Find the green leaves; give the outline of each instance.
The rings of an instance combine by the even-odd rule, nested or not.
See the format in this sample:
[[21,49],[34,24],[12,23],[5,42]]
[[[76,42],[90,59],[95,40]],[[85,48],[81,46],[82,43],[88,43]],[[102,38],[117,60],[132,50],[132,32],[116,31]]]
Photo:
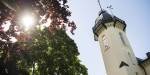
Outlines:
[[[35,67],[34,63],[38,63],[35,65],[37,66],[35,70],[34,68],[34,71],[27,71],[29,72],[33,72],[37,75],[55,75],[53,74],[62,75],[87,75],[87,69],[84,65],[80,64],[80,61],[77,56],[79,55],[79,53],[76,45],[73,40],[69,38],[69,37],[65,32],[64,30],[60,30],[56,31],[56,33],[52,35],[48,33],[45,32],[47,32],[46,29],[34,35],[32,41],[33,39],[32,43],[33,42],[36,44],[31,45],[29,49],[30,51],[31,49],[31,53],[26,55],[23,59],[27,60],[22,63],[23,64],[28,64],[21,67],[27,68],[31,68]],[[43,34],[44,31],[45,33],[45,35],[39,36],[39,35]],[[33,59],[28,62],[27,61],[32,58]],[[25,57],[28,56],[32,56],[28,58]],[[29,62],[33,64],[32,65],[30,64],[29,63]],[[29,73],[29,74],[33,74],[34,73]],[[21,58],[20,60],[22,60]]]
[[[68,10],[69,6],[67,4],[66,6],[67,0],[3,0],[1,1],[0,2],[0,75],[87,75],[87,70],[85,66],[81,64],[80,65],[80,60],[78,58],[79,53],[76,45],[72,39],[67,35],[65,31],[66,27],[71,27],[71,33],[74,34],[73,32],[76,28],[76,26],[74,22],[69,20],[68,17],[71,16],[71,12]],[[33,10],[33,14],[37,15],[37,22],[35,26],[31,29],[31,32],[27,33],[26,33],[21,25],[17,22],[19,18],[18,17],[20,12],[24,11],[24,8],[28,8],[29,10]],[[3,23],[4,25],[7,20],[10,24],[8,31],[4,31],[4,29],[2,26]],[[52,21],[42,30],[37,27],[47,22],[49,20],[48,19]],[[10,41],[10,37],[15,37],[18,41],[13,43]],[[44,20],[43,18],[42,20],[41,16],[45,16]]]

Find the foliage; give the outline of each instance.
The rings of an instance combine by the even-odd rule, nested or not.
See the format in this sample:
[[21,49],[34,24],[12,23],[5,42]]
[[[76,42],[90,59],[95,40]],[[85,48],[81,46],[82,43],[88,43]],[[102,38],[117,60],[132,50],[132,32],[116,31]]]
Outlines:
[[[81,64],[80,65],[80,61],[77,56],[79,55],[79,53],[76,45],[73,40],[68,37],[64,30],[59,30],[54,34],[50,34],[48,31],[48,29],[44,29],[43,31],[39,31],[39,30],[33,33],[32,42],[30,40],[28,44],[26,44],[28,48],[28,52],[27,50],[25,55],[23,52],[19,57],[24,56],[23,58],[20,58],[20,63],[18,63],[22,65],[22,68],[25,68],[27,72],[34,73],[36,75],[87,75],[87,70],[85,66]],[[34,68],[34,71],[30,69],[28,68]],[[22,59],[25,59],[25,61],[22,61]],[[31,57],[28,57],[29,56]]]
[[[71,12],[67,9],[70,7],[66,4],[68,0],[1,0],[0,3],[0,74],[3,75],[56,75],[87,75],[87,70],[85,66],[81,64],[80,65],[80,60],[78,58],[79,53],[76,45],[73,40],[68,37],[65,31],[66,27],[71,27],[71,33],[74,34],[73,32],[76,28],[76,26],[74,22],[69,20],[68,17],[71,16]],[[25,11],[27,8],[29,12],[30,11],[33,11],[30,13],[36,15],[36,23],[35,25],[31,27],[31,33],[27,33],[22,26],[18,21],[18,19],[20,19],[18,14],[19,14]],[[42,25],[46,23],[50,19],[51,21],[45,29],[41,30],[36,27]],[[17,42],[13,42],[12,40],[13,38],[17,40]]]

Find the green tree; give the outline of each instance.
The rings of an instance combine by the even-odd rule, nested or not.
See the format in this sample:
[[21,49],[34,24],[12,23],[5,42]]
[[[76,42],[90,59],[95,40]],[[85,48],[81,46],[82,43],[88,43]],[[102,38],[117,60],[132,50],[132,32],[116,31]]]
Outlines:
[[[87,75],[87,70],[85,66],[81,64],[80,65],[80,60],[78,58],[79,53],[76,45],[72,39],[68,37],[65,31],[66,27],[71,27],[71,33],[74,34],[73,32],[76,28],[76,26],[74,22],[69,20],[68,17],[71,16],[71,12],[67,9],[70,7],[66,4],[68,0],[0,0],[0,74],[3,75]],[[35,25],[33,26],[30,34],[26,33],[20,23],[18,23],[18,14],[26,9],[27,7],[29,11],[30,10],[32,10],[31,14],[35,14],[36,16],[37,21]],[[45,23],[47,23],[48,19],[52,20],[48,27],[42,30],[36,27],[41,25]],[[18,40],[17,42],[13,42],[12,43],[11,38],[15,38]],[[3,30],[6,28],[4,27],[8,25],[9,24],[8,30]],[[41,16],[45,16],[45,19],[41,18]],[[20,34],[16,33],[20,32]]]
[[[68,36],[64,30],[56,30],[54,34],[50,34],[47,28],[43,30],[38,30],[33,33],[32,34],[32,42],[31,40],[25,45],[28,47],[28,51],[24,52],[21,54],[20,58],[18,65],[21,64],[19,69],[24,69],[31,74],[38,75],[87,75],[87,69],[84,65],[80,64],[80,60],[78,58],[79,53],[76,45],[72,39]],[[21,60],[24,59],[25,61]],[[21,57],[21,56],[25,56],[23,57]]]

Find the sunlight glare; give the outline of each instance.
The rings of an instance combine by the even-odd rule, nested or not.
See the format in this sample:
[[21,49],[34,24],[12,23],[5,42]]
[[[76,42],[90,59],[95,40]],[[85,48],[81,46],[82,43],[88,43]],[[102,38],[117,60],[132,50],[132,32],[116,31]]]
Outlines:
[[25,15],[23,16],[21,21],[23,25],[25,28],[25,30],[28,30],[31,26],[32,25],[34,24],[34,17],[30,15]]

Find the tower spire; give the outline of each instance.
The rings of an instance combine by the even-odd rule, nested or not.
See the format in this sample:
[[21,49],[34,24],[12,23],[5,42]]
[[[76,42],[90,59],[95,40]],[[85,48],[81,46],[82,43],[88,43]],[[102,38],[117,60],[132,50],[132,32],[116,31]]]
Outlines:
[[100,7],[101,11],[103,10],[101,5],[100,0],[98,0],[98,3]]

